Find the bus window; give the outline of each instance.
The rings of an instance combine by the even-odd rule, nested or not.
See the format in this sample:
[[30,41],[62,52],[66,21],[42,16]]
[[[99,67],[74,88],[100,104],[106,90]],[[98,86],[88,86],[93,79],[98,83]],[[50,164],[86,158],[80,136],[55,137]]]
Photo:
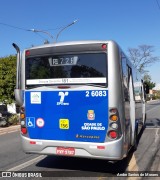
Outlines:
[[[26,58],[26,83],[28,87],[32,84],[40,84],[39,81],[35,81],[38,79],[39,80],[44,80],[42,84],[54,84],[49,82],[51,82],[52,81],[47,81],[47,79],[53,79],[52,83],[53,82],[55,82],[54,79],[63,79],[67,78],[69,84],[74,84],[78,82],[79,83],[84,84],[89,83],[106,86],[107,74],[107,60],[106,55],[105,53],[101,53],[87,54],[83,53],[85,54],[62,55],[53,55],[49,56],[37,57]],[[97,82],[92,82],[92,78],[97,78]]]

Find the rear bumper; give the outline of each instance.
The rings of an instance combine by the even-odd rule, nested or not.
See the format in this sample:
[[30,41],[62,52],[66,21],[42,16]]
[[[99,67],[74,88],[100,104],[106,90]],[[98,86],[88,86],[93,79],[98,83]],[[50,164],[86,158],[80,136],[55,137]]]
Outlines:
[[[26,137],[22,136],[22,145],[24,152],[29,153],[39,154],[50,155],[57,155],[56,152],[56,148],[59,147],[71,147],[75,148],[75,153],[74,157],[78,157],[89,158],[98,159],[115,160],[119,160],[123,159],[124,155],[123,152],[123,137],[122,137],[119,139],[111,142],[101,143],[80,142],[75,142],[69,141],[63,142],[65,141],[58,141],[44,140],[30,139]],[[97,148],[97,146],[103,147],[104,148]]]

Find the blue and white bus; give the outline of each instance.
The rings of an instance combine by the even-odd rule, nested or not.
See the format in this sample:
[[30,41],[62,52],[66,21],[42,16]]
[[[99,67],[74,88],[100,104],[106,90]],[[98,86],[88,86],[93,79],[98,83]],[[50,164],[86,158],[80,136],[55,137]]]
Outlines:
[[[137,136],[139,128],[144,126],[145,122],[145,96],[143,82],[139,74],[128,60],[116,42],[112,41],[77,41],[75,42],[66,42],[47,44],[41,46],[29,48],[21,52],[16,44],[13,44],[17,51],[17,77],[15,93],[16,101],[21,107],[21,113],[20,117],[22,146],[26,153],[33,153],[51,155],[56,155],[82,157],[111,160],[120,160],[127,156],[129,151],[132,146],[137,147]],[[135,97],[135,86],[137,90],[137,85],[139,86],[141,102],[136,104]]]

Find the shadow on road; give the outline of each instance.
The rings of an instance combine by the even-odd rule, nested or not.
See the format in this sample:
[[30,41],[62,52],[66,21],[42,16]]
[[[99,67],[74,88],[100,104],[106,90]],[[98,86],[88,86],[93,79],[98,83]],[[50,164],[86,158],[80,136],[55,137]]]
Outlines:
[[103,176],[107,175],[107,173],[113,174],[114,175],[118,173],[122,173],[125,172],[132,157],[133,153],[133,151],[131,151],[128,156],[128,157],[123,159],[123,160],[115,162],[116,163],[109,162],[105,160],[86,159],[84,158],[65,157],[59,156],[49,156],[44,159],[36,164],[37,167],[47,168],[47,170],[60,171],[71,171],[71,173],[74,171],[78,171],[82,177],[84,173],[86,177],[86,173],[87,171],[90,176],[94,175],[99,176]]
[[151,118],[147,120],[146,124],[146,128],[160,128],[160,119],[158,118],[152,118],[151,120]]
[[[107,176],[108,172],[111,176],[111,174],[115,175],[118,173],[122,173],[126,172],[133,155],[134,151],[135,150],[131,149],[127,157],[120,161],[114,162],[115,163],[104,160],[89,159],[83,158],[68,157],[56,156],[49,156],[44,159],[36,164],[36,166],[45,169],[45,168],[50,171],[61,171],[66,172],[71,171],[71,173],[78,171],[81,175],[82,176],[87,173],[91,176],[93,175],[100,176]],[[143,132],[143,130],[141,130],[138,136],[138,144]]]

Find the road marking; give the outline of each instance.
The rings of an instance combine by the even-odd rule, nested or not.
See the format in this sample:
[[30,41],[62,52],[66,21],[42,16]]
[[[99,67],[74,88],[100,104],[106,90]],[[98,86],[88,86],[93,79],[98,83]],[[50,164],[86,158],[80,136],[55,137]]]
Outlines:
[[146,113],[148,113],[153,110],[158,108],[159,110],[159,106],[155,106],[155,107],[146,111]]
[[138,171],[138,167],[136,159],[134,153],[131,159],[127,170],[130,171]]
[[153,127],[148,127],[150,126],[146,127],[146,129],[159,130],[160,128],[156,127],[155,128]]
[[6,133],[12,133],[20,130],[13,130],[9,132]]
[[158,139],[159,141],[159,138],[160,134],[158,133],[159,129],[156,129],[155,137],[155,141],[156,143]]
[[48,156],[45,155],[41,155],[37,157],[24,163],[10,169],[6,170],[7,171],[18,171],[27,167],[45,158],[46,157]]

